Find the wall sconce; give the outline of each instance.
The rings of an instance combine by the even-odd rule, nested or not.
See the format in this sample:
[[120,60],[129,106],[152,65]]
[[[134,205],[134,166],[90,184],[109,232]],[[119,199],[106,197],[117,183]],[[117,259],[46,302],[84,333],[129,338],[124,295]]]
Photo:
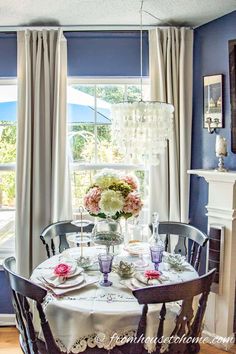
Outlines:
[[213,134],[218,127],[219,127],[220,123],[219,119],[217,118],[215,118],[207,117],[205,121],[207,126],[208,133],[212,134],[212,132]]
[[207,129],[210,134],[214,133],[217,128],[223,128],[223,74],[219,74],[215,75],[203,76],[203,94],[204,100],[203,123],[203,127]]

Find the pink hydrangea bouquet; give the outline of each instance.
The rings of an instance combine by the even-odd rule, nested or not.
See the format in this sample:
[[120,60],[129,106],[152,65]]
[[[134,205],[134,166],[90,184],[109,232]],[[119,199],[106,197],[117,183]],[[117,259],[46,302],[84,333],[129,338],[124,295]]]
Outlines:
[[132,216],[137,216],[142,208],[143,204],[138,191],[138,182],[135,176],[127,175],[121,175],[115,171],[106,169],[95,175],[93,184],[89,188],[84,198],[84,203],[85,207],[90,214],[90,215],[102,218],[110,217],[116,220],[122,216],[126,218],[126,219]]

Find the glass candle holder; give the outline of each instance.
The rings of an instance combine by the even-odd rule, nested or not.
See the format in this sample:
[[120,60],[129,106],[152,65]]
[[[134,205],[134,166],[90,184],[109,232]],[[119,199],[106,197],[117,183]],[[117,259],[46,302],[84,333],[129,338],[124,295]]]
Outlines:
[[114,256],[110,254],[99,254],[98,257],[99,264],[100,270],[103,274],[103,281],[100,282],[100,285],[103,286],[107,287],[112,285],[112,282],[108,280],[108,274],[111,272],[112,268],[112,264]]
[[159,270],[159,265],[162,261],[164,249],[162,245],[158,244],[150,246],[150,249],[151,259],[154,264],[155,270]]

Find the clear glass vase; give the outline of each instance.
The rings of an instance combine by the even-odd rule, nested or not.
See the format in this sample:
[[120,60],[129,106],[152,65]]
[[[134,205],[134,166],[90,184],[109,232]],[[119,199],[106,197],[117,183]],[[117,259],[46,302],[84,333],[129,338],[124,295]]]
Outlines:
[[115,220],[111,218],[107,217],[106,219],[99,219],[95,225],[93,231],[93,241],[95,244],[107,246],[106,247],[107,254],[111,252],[116,254],[115,246],[122,244],[124,241],[124,237],[119,220]]

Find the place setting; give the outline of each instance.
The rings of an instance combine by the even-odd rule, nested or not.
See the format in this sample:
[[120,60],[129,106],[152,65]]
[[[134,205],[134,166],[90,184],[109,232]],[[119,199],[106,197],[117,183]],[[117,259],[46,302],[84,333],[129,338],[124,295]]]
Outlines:
[[94,277],[89,276],[85,273],[83,268],[78,266],[75,262],[62,261],[56,265],[53,269],[48,269],[48,271],[43,273],[42,272],[37,276],[36,281],[41,283],[39,284],[44,287],[54,295],[57,296],[62,296],[70,292],[78,290],[86,286],[97,283],[98,279]]

